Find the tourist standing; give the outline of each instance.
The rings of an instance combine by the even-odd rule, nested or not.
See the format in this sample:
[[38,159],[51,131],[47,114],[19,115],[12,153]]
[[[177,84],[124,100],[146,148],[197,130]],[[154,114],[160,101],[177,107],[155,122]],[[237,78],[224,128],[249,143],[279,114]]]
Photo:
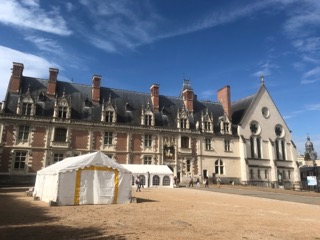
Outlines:
[[193,178],[191,177],[190,176],[189,187],[193,187]]
[[208,177],[206,177],[205,180],[205,188],[209,188],[209,184]]
[[139,177],[138,176],[135,182],[137,187],[136,192],[139,192],[137,191],[141,192],[140,186],[141,188],[140,181]]

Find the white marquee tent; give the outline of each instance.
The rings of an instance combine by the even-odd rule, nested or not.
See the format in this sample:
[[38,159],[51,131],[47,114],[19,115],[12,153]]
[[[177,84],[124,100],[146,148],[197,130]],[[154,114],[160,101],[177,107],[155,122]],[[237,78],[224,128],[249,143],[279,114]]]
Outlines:
[[120,164],[127,169],[131,172],[132,172],[132,180],[131,184],[134,185],[137,177],[141,177],[142,181],[143,187],[173,187],[174,182],[173,177],[174,179],[173,173],[167,165],[150,165],[130,164]]
[[105,204],[128,203],[131,201],[131,193],[132,187],[131,183],[132,175],[130,171],[126,169],[104,154],[100,151],[79,156],[67,158],[43,169],[37,172],[36,181],[33,196],[45,202],[54,202],[58,205],[71,205],[94,204]]

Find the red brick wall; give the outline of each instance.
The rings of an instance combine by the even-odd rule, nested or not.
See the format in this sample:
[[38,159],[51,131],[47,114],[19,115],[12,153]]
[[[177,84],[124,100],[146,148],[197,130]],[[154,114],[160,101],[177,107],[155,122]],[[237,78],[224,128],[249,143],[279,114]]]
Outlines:
[[127,155],[125,154],[121,154],[117,153],[116,158],[117,163],[122,164],[126,164],[127,162],[126,163],[127,159]]
[[117,141],[116,150],[119,151],[127,151],[127,134],[125,133],[117,133]]
[[[87,149],[88,147],[88,134],[89,134],[87,130],[72,129],[74,130],[71,131],[71,148],[76,149]],[[97,138],[95,138],[95,142],[98,141],[100,141],[99,137],[97,135]],[[100,149],[98,148],[100,147],[96,145],[95,148],[96,149]],[[101,133],[100,136],[101,138]]]
[[32,163],[30,168],[29,166],[28,172],[30,173],[34,173],[41,169],[42,169],[43,164],[42,162],[44,158],[44,151],[40,151],[34,150],[32,152]]
[[31,142],[32,147],[45,147],[46,139],[45,140],[46,135],[46,131],[45,127],[35,127],[33,135],[32,144]]
[[6,141],[6,145],[11,146],[14,144],[14,135],[13,130],[14,130],[13,126],[8,126],[6,127],[5,128],[3,141],[4,140],[5,143]]
[[218,89],[217,95],[217,99],[222,105],[224,110],[230,118],[231,116],[231,101],[230,86],[227,85],[219,90]]
[[131,154],[131,158],[130,156],[131,160],[130,158],[131,164],[141,164],[141,154]]
[[101,142],[102,140],[101,138],[102,136],[100,131],[94,131],[93,134],[93,141],[92,145],[93,144],[92,148],[95,150],[100,150],[101,146]]
[[142,138],[141,134],[132,134],[132,145],[131,143],[132,149],[130,150],[135,151],[140,151],[138,152],[142,151],[141,147],[141,143],[142,139],[140,138]]
[[10,149],[5,148],[3,151],[2,155],[1,153],[1,159],[0,157],[1,161],[0,172],[9,172],[9,168],[8,164],[9,164],[10,153]]

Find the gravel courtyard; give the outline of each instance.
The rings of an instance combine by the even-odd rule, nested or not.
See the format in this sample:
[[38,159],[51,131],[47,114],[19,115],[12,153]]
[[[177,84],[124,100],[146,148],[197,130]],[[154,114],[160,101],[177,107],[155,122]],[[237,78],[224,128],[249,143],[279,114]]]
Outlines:
[[256,239],[320,239],[320,205],[312,205],[228,194],[185,188],[163,189],[144,189],[137,193],[133,190],[133,196],[137,197],[139,203],[134,203],[122,205],[97,205],[49,207],[47,203],[36,201],[24,194],[25,189],[15,188],[0,188],[0,239],[120,239],[138,239],[142,240],[157,239]]

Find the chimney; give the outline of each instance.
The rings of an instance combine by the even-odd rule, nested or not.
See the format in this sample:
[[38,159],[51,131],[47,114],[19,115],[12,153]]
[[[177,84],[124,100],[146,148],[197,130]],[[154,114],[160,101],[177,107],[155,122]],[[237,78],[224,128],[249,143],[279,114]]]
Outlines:
[[24,65],[20,63],[13,62],[12,74],[10,80],[9,87],[8,91],[11,93],[18,93],[20,89],[21,80],[23,75],[22,75],[24,67]]
[[100,100],[100,88],[101,78],[103,78],[99,75],[94,75],[92,79],[92,100],[93,104],[99,104]]
[[151,93],[151,98],[154,110],[154,112],[159,112],[159,86],[158,84],[154,84],[150,87]]
[[51,98],[55,96],[56,94],[57,77],[59,72],[59,69],[53,68],[49,68],[49,77],[47,89],[47,93],[48,97],[52,97]]
[[225,86],[219,90],[218,89],[217,96],[217,101],[221,103],[224,110],[227,114],[230,120],[231,118],[231,103],[230,90],[230,86],[228,85],[226,86]]
[[191,112],[193,112],[193,103],[194,97],[193,90],[191,89],[185,89],[183,92],[183,98],[185,107]]

